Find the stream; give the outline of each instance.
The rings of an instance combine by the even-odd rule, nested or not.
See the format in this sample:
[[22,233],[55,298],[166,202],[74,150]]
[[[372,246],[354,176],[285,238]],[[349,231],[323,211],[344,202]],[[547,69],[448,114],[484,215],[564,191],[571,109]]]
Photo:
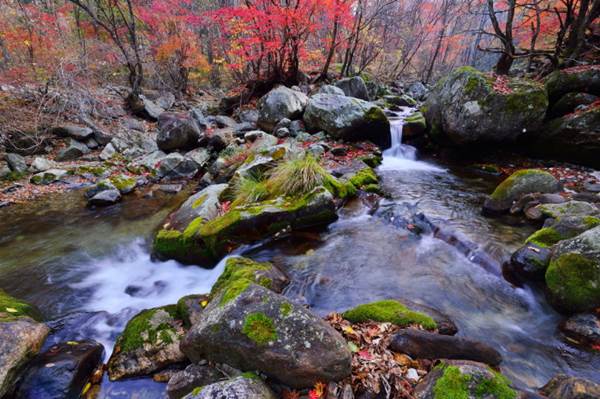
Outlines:
[[[547,303],[541,291],[535,287],[514,287],[502,277],[500,266],[534,229],[529,225],[507,225],[500,220],[484,218],[480,213],[483,196],[494,188],[495,183],[460,166],[419,158],[415,148],[402,144],[402,121],[409,111],[405,109],[392,118],[392,147],[384,152],[383,162],[379,169],[383,188],[389,195],[372,216],[357,199],[340,211],[340,219],[323,231],[298,233],[280,240],[244,250],[244,254],[258,260],[269,260],[288,272],[292,281],[285,294],[294,300],[309,304],[320,316],[378,299],[403,298],[430,306],[448,315],[458,326],[460,335],[485,342],[497,348],[503,355],[502,371],[520,388],[535,389],[559,372],[600,382],[600,355],[580,351],[564,343],[557,334],[557,325],[561,318]],[[152,260],[149,252],[153,233],[168,213],[179,205],[190,192],[185,190],[175,196],[156,192],[153,196],[133,194],[116,206],[98,210],[87,209],[81,193],[76,191],[55,195],[42,201],[0,209],[0,288],[39,307],[55,331],[46,342],[45,349],[56,342],[88,338],[103,342],[107,360],[116,338],[129,319],[141,309],[174,303],[182,296],[207,292],[223,270],[223,260],[212,270]],[[385,215],[421,212],[435,225],[469,243],[476,250],[466,253],[431,234],[418,236],[389,222]],[[110,382],[105,378],[98,398],[164,398],[165,386],[147,378]],[[487,268],[474,260],[475,253],[486,254]]]

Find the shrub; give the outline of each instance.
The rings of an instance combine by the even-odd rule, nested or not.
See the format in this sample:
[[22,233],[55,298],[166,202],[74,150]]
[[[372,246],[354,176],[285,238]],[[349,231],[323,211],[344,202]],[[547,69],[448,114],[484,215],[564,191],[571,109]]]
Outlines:
[[287,196],[298,196],[307,194],[317,187],[323,185],[329,176],[327,172],[312,155],[307,154],[302,158],[298,158],[281,163],[271,171],[267,184],[270,193],[276,196],[280,195]]

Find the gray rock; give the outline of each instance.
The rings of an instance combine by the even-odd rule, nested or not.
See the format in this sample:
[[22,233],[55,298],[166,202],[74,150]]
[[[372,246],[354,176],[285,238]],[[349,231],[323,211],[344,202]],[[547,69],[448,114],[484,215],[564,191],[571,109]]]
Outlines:
[[85,144],[80,142],[70,138],[70,141],[68,147],[60,150],[56,158],[56,160],[60,162],[69,161],[75,160],[90,152],[90,150]]
[[291,136],[290,132],[288,128],[281,128],[274,130],[274,135],[279,138],[286,138]]
[[288,128],[290,132],[293,137],[297,136],[299,133],[305,130],[305,128],[304,124],[302,120],[296,120],[291,122]]
[[318,158],[322,156],[326,151],[325,147],[318,143],[314,143],[316,144],[312,144],[307,148],[307,152],[309,152],[313,157]]
[[356,77],[347,78],[339,80],[335,85],[339,88],[344,92],[346,96],[357,98],[362,100],[369,101],[369,96],[367,87],[363,79],[359,76],[354,76]]
[[150,172],[158,172],[161,163],[168,155],[161,151],[155,151],[148,154],[142,156],[135,159],[130,163],[130,167],[134,169],[143,168]]
[[277,145],[278,141],[277,137],[274,136],[259,130],[255,131],[252,131],[245,134],[244,137],[245,141],[250,143],[250,149],[255,152],[259,152],[263,150],[267,150],[273,146]]
[[550,118],[554,118],[561,117],[574,112],[578,107],[583,106],[587,106],[593,103],[598,100],[598,96],[586,93],[575,92],[571,92],[564,95],[557,103],[553,105],[548,113]]
[[317,381],[338,381],[350,375],[351,369],[351,355],[344,339],[325,322],[302,307],[289,302],[286,298],[260,286],[252,284],[235,297],[226,288],[211,301],[202,314],[199,322],[192,327],[183,340],[181,347],[184,353],[194,362],[205,358],[211,361],[224,363],[243,370],[257,370],[291,387],[304,388],[313,386]]
[[193,177],[198,171],[198,166],[196,162],[178,153],[169,154],[161,160],[158,169],[158,175],[162,178],[170,179],[187,178]]
[[460,337],[445,335],[413,329],[405,329],[394,335],[390,344],[390,349],[396,352],[404,353],[416,359],[444,359],[471,360],[488,364],[492,366],[497,366],[502,362],[502,358],[499,352],[493,348],[481,342],[470,340]]
[[11,174],[11,170],[7,163],[0,161],[0,179],[4,179],[5,178]]
[[278,398],[265,383],[257,377],[253,377],[239,376],[239,377],[205,386],[197,390],[200,392],[193,392],[186,396],[185,399],[273,399]]
[[[180,342],[184,332],[182,327],[175,317],[177,312],[176,306],[166,306],[142,311],[129,321],[123,332],[117,340],[114,351],[108,362],[108,371],[110,379],[114,381],[122,378],[147,375],[172,364],[184,362],[185,357],[179,348]],[[140,322],[144,327],[140,330]]]
[[340,88],[336,86],[332,85],[324,85],[319,88],[315,94],[330,94],[346,96],[345,91]]
[[52,346],[45,352],[36,356],[29,364],[27,370],[22,376],[14,397],[16,399],[78,399],[85,386],[96,369],[101,366],[104,349],[102,345],[93,341],[70,341]]
[[303,93],[288,88],[284,86],[279,86],[268,93],[259,100],[257,108],[259,113],[259,117],[257,123],[259,127],[267,131],[271,131],[282,118],[295,119],[301,116],[308,101],[308,97]]
[[179,209],[171,214],[167,219],[167,223],[170,228],[180,230],[182,233],[188,225],[194,220],[201,217],[205,222],[214,219],[218,214],[218,206],[220,202],[219,198],[228,187],[228,184],[218,184],[216,185],[211,185],[191,196],[183,203]]
[[14,153],[6,153],[5,159],[9,166],[12,171],[18,173],[23,173],[27,171],[27,165],[26,161],[24,157],[18,154]]
[[63,125],[65,126],[56,127],[52,129],[52,133],[60,137],[69,137],[83,142],[90,138],[94,137],[94,132],[91,128],[83,126],[71,125]]
[[33,175],[30,179],[30,183],[38,185],[45,185],[53,183],[59,181],[69,173],[65,170],[59,169],[50,169],[43,172]]
[[94,133],[93,137],[96,142],[101,146],[105,146],[106,145],[112,140],[113,136],[104,132],[99,130],[95,130]]
[[556,375],[539,391],[549,399],[594,399],[600,397],[600,385],[591,381],[576,377],[571,377],[564,375]]
[[199,169],[206,168],[210,160],[211,156],[208,150],[204,148],[198,148],[193,150],[186,153],[184,156],[192,160],[197,164]]
[[84,195],[87,200],[92,198],[101,192],[111,190],[118,190],[114,185],[110,179],[102,179],[95,184],[91,187],[86,190]]
[[168,111],[175,103],[176,99],[174,94],[170,92],[164,92],[159,94],[159,96],[154,99],[154,101],[158,106],[166,111]]
[[99,144],[98,143],[94,138],[91,138],[87,140],[86,139],[85,143],[88,148],[92,150],[99,148]]
[[361,140],[369,140],[385,149],[391,145],[389,121],[381,109],[368,102],[355,98],[326,94],[319,94],[311,97],[304,114],[304,121],[307,127],[316,130],[324,130],[336,139],[342,139],[350,141]]
[[586,202],[573,200],[562,203],[558,203],[542,204],[537,206],[544,216],[556,219],[568,217],[575,217],[596,216],[599,212],[599,208],[594,204]]
[[228,116],[222,115],[219,115],[215,116],[210,116],[207,118],[210,122],[214,124],[219,128],[232,128],[236,126],[237,122],[232,118]]
[[4,397],[7,393],[11,392],[17,380],[19,375],[31,358],[37,354],[49,332],[49,328],[45,325],[27,317],[21,317],[11,321],[3,321],[0,318],[0,397]]
[[511,258],[510,267],[511,274],[515,277],[522,279],[543,280],[548,265],[549,265],[551,253],[550,249],[542,246],[531,243],[527,243],[512,254]]
[[194,118],[188,114],[165,112],[159,116],[158,123],[159,132],[157,136],[157,145],[159,149],[166,152],[183,149],[191,149],[197,147],[202,133]]
[[429,90],[422,82],[418,81],[412,83],[406,88],[405,92],[411,97],[419,101],[424,101],[429,93]]
[[166,389],[169,399],[179,399],[192,392],[195,388],[202,387],[212,384],[224,378],[226,376],[215,368],[208,365],[199,365],[193,364],[188,366],[182,371],[176,373],[170,378]]
[[259,113],[258,110],[254,109],[246,109],[248,110],[243,110],[238,113],[238,117],[241,123],[248,123],[256,125],[258,121],[259,117]]
[[100,159],[105,161],[111,159],[117,152],[112,143],[108,143],[99,155]]
[[138,116],[142,118],[154,121],[158,120],[159,116],[166,110],[160,106],[155,102],[151,100],[143,94],[138,96],[130,96],[128,99],[128,103],[130,108],[134,115]]
[[591,349],[600,345],[600,317],[595,313],[583,313],[572,316],[560,324],[559,328],[564,335],[568,338],[569,342],[574,343],[588,349]]
[[162,184],[157,188],[161,191],[171,194],[175,194],[183,190],[183,185],[181,184]]
[[387,95],[383,97],[384,101],[388,104],[394,105],[398,107],[414,107],[418,104],[417,103],[413,98],[407,95],[395,96],[397,95]]
[[113,189],[105,190],[98,193],[92,197],[88,200],[88,204],[92,206],[109,206],[115,204],[121,200],[121,195],[119,190]]

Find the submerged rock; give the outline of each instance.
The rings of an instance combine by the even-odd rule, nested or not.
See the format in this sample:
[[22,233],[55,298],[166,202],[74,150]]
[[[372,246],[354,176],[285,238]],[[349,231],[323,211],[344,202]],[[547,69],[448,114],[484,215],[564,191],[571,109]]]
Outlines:
[[279,86],[272,90],[264,96],[258,101],[257,107],[259,114],[257,123],[259,127],[267,131],[271,131],[280,120],[286,118],[291,120],[300,118],[308,102],[308,98],[304,93],[290,89],[284,86]]
[[30,363],[22,378],[14,397],[16,399],[78,399],[93,373],[102,363],[104,349],[102,345],[93,341],[70,341],[52,346],[49,350],[36,356]]
[[111,380],[117,380],[125,377],[144,376],[172,364],[184,362],[186,358],[178,347],[185,332],[179,320],[179,316],[175,305],[168,306],[145,310],[133,317],[127,324],[124,331],[118,338],[112,355],[108,363],[108,373]]
[[185,399],[272,399],[278,398],[265,383],[258,377],[250,373],[249,375],[240,376],[235,378],[205,386],[199,387],[186,396]]
[[466,360],[447,360],[436,366],[415,388],[414,397],[418,399],[434,399],[442,397],[472,399],[478,398],[495,399],[517,399],[517,392],[511,387],[508,379],[485,364]]
[[552,193],[560,191],[561,187],[560,184],[553,175],[545,171],[537,169],[525,169],[515,172],[496,187],[494,191],[486,201],[483,206],[484,213],[491,215],[507,212],[516,200],[525,195],[532,193]]
[[345,96],[357,98],[363,100],[368,101],[370,100],[368,90],[366,85],[363,79],[359,76],[352,77],[346,78],[340,80],[335,83],[336,87],[340,88],[343,92]]
[[459,337],[444,335],[413,329],[405,329],[394,335],[390,344],[390,349],[396,352],[404,353],[416,359],[443,359],[470,360],[485,363],[493,366],[497,366],[502,362],[502,358],[499,352],[493,348],[483,343]]
[[600,385],[582,378],[575,377],[571,377],[564,375],[556,375],[539,391],[549,399],[585,399],[600,398]]
[[193,364],[188,366],[183,370],[176,373],[169,379],[166,389],[169,399],[180,399],[193,391],[194,389],[207,386],[216,382],[224,378],[224,374],[213,367],[206,365],[201,365]]
[[239,285],[233,285],[221,291],[209,304],[202,314],[199,322],[191,328],[181,345],[182,350],[192,361],[207,360],[226,364],[242,370],[257,370],[291,387],[304,388],[313,386],[317,381],[338,381],[350,375],[351,355],[346,343],[339,333],[322,320],[304,308],[289,302],[286,298],[258,285],[246,282]]
[[369,140],[383,148],[388,148],[391,144],[389,121],[382,110],[371,103],[355,98],[329,94],[318,94],[310,98],[304,114],[304,121],[308,128],[325,131],[335,138],[351,141],[362,140]]
[[27,362],[37,354],[49,332],[49,328],[44,324],[39,322],[41,316],[36,308],[29,304],[12,297],[0,289],[0,397],[4,397],[12,392],[20,374],[26,366]]
[[544,119],[548,105],[548,100],[544,86],[534,81],[517,78],[508,78],[505,91],[496,90],[494,78],[471,67],[461,67],[453,71],[439,82],[423,107],[431,133],[434,138],[445,136],[455,145],[494,142],[511,142],[524,135],[540,128]]
[[597,350],[600,346],[600,316],[596,313],[583,313],[572,316],[559,325],[559,327],[562,333],[567,337],[569,341],[586,348]]

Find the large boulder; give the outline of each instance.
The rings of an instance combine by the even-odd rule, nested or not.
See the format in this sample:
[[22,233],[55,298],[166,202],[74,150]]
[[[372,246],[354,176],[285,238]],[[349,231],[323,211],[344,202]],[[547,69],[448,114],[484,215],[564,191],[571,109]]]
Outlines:
[[457,360],[447,360],[437,365],[415,388],[414,395],[416,399],[454,398],[469,399],[483,398],[490,399],[517,399],[517,391],[510,387],[510,381],[505,377],[484,364],[471,361]]
[[186,359],[179,347],[184,331],[175,305],[161,307],[145,310],[133,317],[127,324],[124,331],[118,338],[113,352],[108,363],[108,373],[111,380],[117,380],[125,377],[144,376],[172,364],[184,362]]
[[581,92],[600,95],[600,65],[592,65],[590,66],[577,67],[554,71],[546,79],[545,85],[547,90],[550,102],[553,104],[560,100],[566,94],[572,92]]
[[363,79],[359,75],[354,77],[346,78],[337,81],[335,85],[343,91],[346,96],[361,99],[366,101],[370,101],[368,90],[366,85]]
[[598,101],[599,97],[588,93],[571,92],[566,94],[557,102],[553,105],[548,113],[549,118],[554,118],[561,117],[574,112],[579,109],[587,106],[597,101]]
[[406,88],[405,92],[411,97],[415,99],[420,101],[424,101],[429,93],[429,89],[421,82],[417,81],[412,83]]
[[548,291],[551,301],[560,309],[569,312],[582,312],[595,309],[600,306],[600,225],[586,231],[578,236],[568,240],[561,241],[554,246],[552,257],[545,276]]
[[552,193],[560,191],[561,186],[557,179],[550,173],[539,169],[524,169],[515,172],[510,176],[498,185],[489,198],[487,198],[483,206],[484,213],[493,214],[506,212],[510,209],[514,202],[523,196],[533,193]]
[[436,137],[444,135],[455,145],[497,142],[510,142],[530,132],[534,132],[540,128],[544,119],[548,105],[548,99],[543,85],[526,79],[510,78],[498,85],[494,78],[470,67],[463,67],[455,70],[437,84],[423,108],[432,136]]
[[45,352],[36,356],[29,364],[27,370],[22,377],[14,397],[16,399],[78,399],[95,370],[102,365],[102,360],[104,349],[102,345],[93,341],[70,341],[52,346]]
[[564,375],[557,375],[550,380],[540,391],[543,395],[549,399],[591,399],[600,397],[600,385],[591,381],[581,378],[575,377],[571,377]]
[[324,85],[319,88],[315,94],[329,94],[340,95],[345,96],[346,95],[344,91],[340,87],[331,85]]
[[304,121],[308,128],[315,130],[324,130],[335,138],[351,141],[362,140],[369,140],[383,148],[387,148],[391,145],[390,126],[389,121],[382,110],[371,103],[355,98],[329,94],[318,94],[310,98],[304,114]]
[[23,370],[28,362],[37,354],[50,330],[45,324],[39,322],[41,315],[33,306],[12,297],[0,289],[0,398],[12,392],[19,375]]
[[191,364],[183,370],[176,373],[169,379],[166,389],[169,399],[179,399],[190,393],[197,388],[212,384],[224,378],[224,374],[215,368],[205,364],[201,365],[197,364]]
[[198,124],[194,118],[189,114],[169,112],[163,112],[158,119],[158,127],[157,144],[159,149],[166,152],[181,150],[192,149],[198,146],[198,141],[202,133]]
[[224,214],[207,221],[202,217],[195,218],[183,231],[167,226],[159,231],[154,241],[154,252],[162,258],[177,260],[184,263],[212,266],[225,255],[241,245],[270,237],[284,229],[299,229],[327,225],[337,219],[336,209],[333,197],[325,188],[319,187],[302,198],[293,200],[280,198],[246,206],[235,207]]
[[188,227],[190,223],[199,217],[204,222],[211,220],[218,216],[219,212],[219,198],[228,187],[228,184],[219,184],[215,185],[211,185],[191,196],[181,205],[181,207],[170,215],[167,222],[170,229],[176,229],[182,232]]
[[51,133],[52,133],[60,137],[69,137],[75,139],[79,141],[86,141],[87,139],[94,138],[94,132],[92,128],[68,124],[67,125],[59,126],[51,129]]
[[313,386],[317,381],[338,381],[350,375],[351,369],[351,354],[344,339],[329,325],[303,307],[292,303],[284,297],[258,285],[246,282],[242,284],[234,284],[223,290],[212,300],[202,314],[199,322],[192,327],[182,342],[181,348],[191,361],[198,361],[204,359],[219,363],[225,363],[239,369],[249,371],[257,370],[289,386],[297,388],[305,388]]
[[534,135],[530,148],[532,152],[538,155],[582,164],[597,168],[600,167],[600,158],[598,154],[600,150],[600,105],[592,105],[581,111],[564,116],[547,122],[542,130]]
[[237,377],[224,381],[204,386],[199,386],[184,398],[186,399],[274,399],[278,398],[267,385],[258,377],[250,373],[250,374]]
[[284,86],[279,86],[272,90],[264,96],[258,101],[257,108],[259,113],[259,117],[257,123],[259,127],[267,131],[271,131],[278,122],[283,118],[296,119],[300,117],[306,106],[308,101],[308,97],[304,93],[290,89]]

